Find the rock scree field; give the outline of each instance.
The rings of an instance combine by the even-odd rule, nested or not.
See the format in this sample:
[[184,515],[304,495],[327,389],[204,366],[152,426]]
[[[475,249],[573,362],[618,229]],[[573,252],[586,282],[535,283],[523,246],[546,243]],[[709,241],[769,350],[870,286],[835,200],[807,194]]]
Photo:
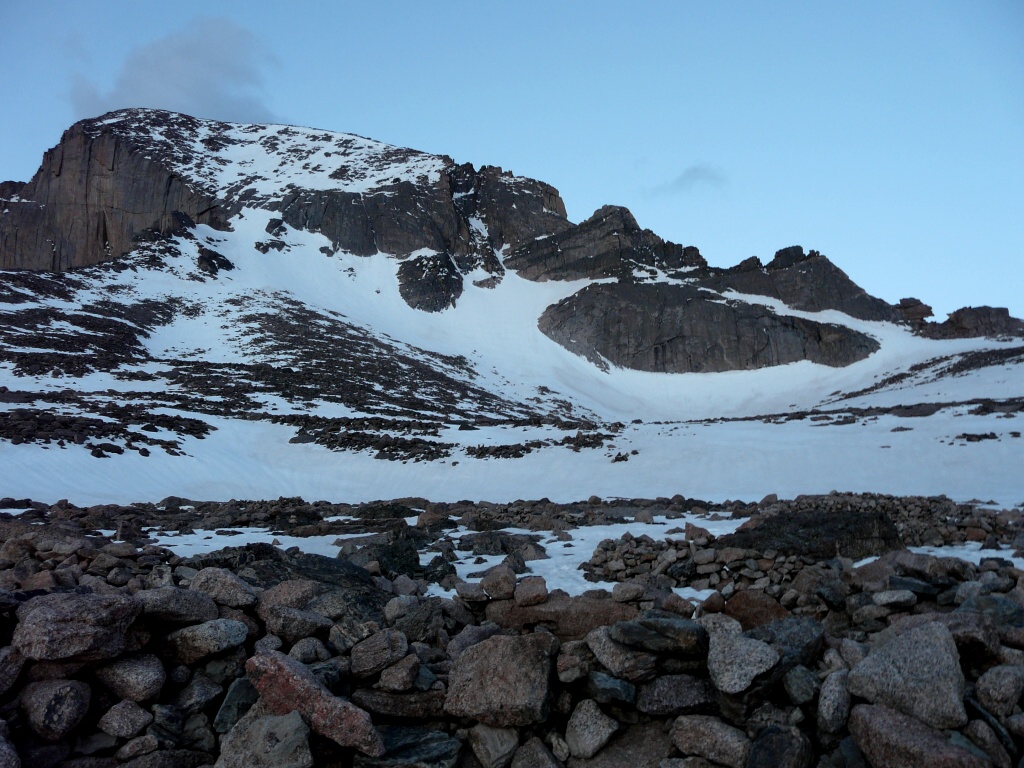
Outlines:
[[222,123],[159,110],[129,109],[73,124],[30,181],[0,184],[0,768],[170,768],[283,766],[669,768],[1015,766],[1024,756],[1024,438],[1024,323],[996,307],[964,307],[940,321],[915,297],[892,305],[865,292],[823,254],[792,245],[728,268],[710,267],[696,246],[667,242],[612,204],[573,224],[557,191],[546,183],[348,134],[290,126]]

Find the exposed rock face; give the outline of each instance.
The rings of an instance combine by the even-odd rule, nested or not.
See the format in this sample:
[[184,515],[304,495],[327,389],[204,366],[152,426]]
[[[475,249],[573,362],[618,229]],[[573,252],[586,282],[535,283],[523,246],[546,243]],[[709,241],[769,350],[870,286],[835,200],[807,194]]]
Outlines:
[[[838,311],[859,319],[910,323],[916,332],[938,338],[1024,334],[1024,324],[1003,310],[984,307],[959,309],[943,324],[927,323],[929,307],[909,298],[895,307],[869,295],[822,254],[795,246],[780,250],[766,266],[755,256],[730,269],[711,268],[696,248],[666,241],[640,225],[626,208],[605,205],[577,226],[569,222],[557,190],[542,182],[515,176],[496,167],[456,164],[451,158],[387,145],[352,135],[285,126],[228,124],[159,110],[128,109],[74,124],[45,158],[30,182],[0,182],[0,268],[60,272],[116,259],[138,247],[140,256],[165,248],[196,249],[197,277],[216,280],[243,266],[196,240],[197,223],[248,236],[246,212],[263,211],[267,240],[241,241],[242,248],[287,255],[289,234],[298,229],[324,236],[321,252],[390,257],[396,261],[399,294],[410,307],[431,313],[456,307],[471,274],[477,286],[495,287],[508,267],[529,280],[609,279],[616,282],[591,286],[545,311],[539,328],[558,343],[602,366],[610,363],[632,369],[672,373],[744,370],[808,360],[831,366],[850,365],[878,349],[874,339],[845,327],[777,313],[757,302],[736,299],[731,292],[762,297],[804,312]],[[148,306],[132,309],[131,326],[147,328],[170,321],[173,312]],[[349,351],[363,331],[331,320]],[[90,343],[74,352],[92,351],[105,336],[89,333]],[[79,320],[92,330],[98,323],[92,310]],[[143,348],[135,337],[130,355],[140,357]],[[22,320],[33,331],[39,327],[38,316]],[[75,353],[73,365],[81,367],[86,356]],[[135,314],[155,315],[141,324]]]
[[1024,321],[1010,316],[1007,308],[979,307],[965,307],[952,312],[944,323],[928,323],[921,331],[922,335],[934,338],[968,338],[988,336],[1024,336]]
[[932,308],[915,298],[903,298],[893,307],[899,319],[907,323],[920,335],[937,339],[1014,336],[1024,336],[1024,321],[1010,316],[1007,308],[996,308],[987,306],[971,307],[963,307],[949,314],[946,320],[940,323],[928,320],[933,314]]
[[17,181],[4,181],[0,183],[0,201],[8,201],[18,195],[24,187],[26,183]]
[[920,300],[912,297],[907,297],[900,300],[898,304],[894,305],[894,308],[901,318],[905,321],[916,327],[922,325],[928,318],[933,316],[933,311],[931,307]]
[[826,514],[819,509],[806,509],[784,514],[765,515],[752,518],[737,532],[718,538],[718,546],[756,549],[761,550],[774,549],[785,554],[808,555],[817,558],[827,558],[839,554],[856,560],[902,548],[902,542],[899,533],[891,518],[884,511],[872,509],[831,510]]
[[652,269],[672,274],[698,267],[706,267],[706,262],[695,247],[685,247],[663,240],[649,230],[641,229],[630,212],[620,206],[604,206],[579,225],[550,236],[533,240],[511,251],[505,259],[505,265],[531,280],[569,280],[614,277],[629,280],[638,268],[645,273]]
[[[42,165],[34,177],[17,192],[21,200],[4,204],[9,212],[0,219],[0,268],[62,271],[99,262],[122,255],[131,249],[134,238],[149,229],[167,233],[183,223],[177,212],[186,214],[192,221],[223,228],[228,214],[210,191],[198,189],[147,152],[140,133],[104,130],[104,118],[78,122],[64,133],[59,144],[44,155]],[[158,124],[173,120],[174,126],[168,129],[183,138],[198,131],[199,122],[183,115],[147,110],[148,118]]]
[[540,330],[561,345],[603,367],[608,362],[631,369],[672,373],[747,370],[805,360],[840,367],[864,358],[879,348],[873,339],[843,326],[823,324],[793,316],[777,315],[755,305],[727,301],[689,285],[615,283],[591,285],[547,309],[539,321]]
[[[201,224],[230,229],[229,219],[246,206],[277,211],[271,230],[285,224],[325,235],[335,249],[368,256],[379,252],[413,260],[400,274],[404,297],[416,308],[434,312],[452,305],[462,290],[462,275],[478,267],[500,276],[503,270],[494,250],[570,228],[562,201],[554,187],[486,166],[476,172],[471,165],[456,165],[450,158],[397,148],[353,136],[279,126],[238,126],[157,110],[124,110],[74,124],[45,156],[41,168],[29,183],[5,182],[0,195],[8,212],[0,220],[0,268],[62,271],[116,258],[131,250],[136,239]],[[273,160],[254,171],[252,162],[237,162],[238,153]]]
[[452,259],[447,253],[433,253],[412,257],[401,263],[398,271],[400,292],[404,300],[413,308],[431,312],[440,311],[454,305],[463,290],[463,281],[462,276]]
[[899,317],[895,309],[884,301],[869,295],[826,257],[813,250],[806,254],[801,246],[792,246],[776,252],[774,259],[764,267],[757,259],[749,259],[717,276],[702,280],[701,284],[718,291],[731,289],[739,293],[761,295],[779,299],[791,308],[813,312],[834,309],[860,319],[873,320],[897,321]]
[[448,170],[457,209],[468,219],[474,217],[486,222],[493,247],[500,250],[506,246],[513,248],[536,238],[561,232],[572,226],[567,218],[564,204],[557,190],[544,182],[516,176],[495,166],[483,166],[476,172],[470,164],[462,164]]
[[17,609],[19,622],[11,644],[26,658],[45,660],[96,660],[118,657],[126,647],[126,631],[141,611],[141,603],[133,597],[118,595],[76,595],[46,594],[28,601]]

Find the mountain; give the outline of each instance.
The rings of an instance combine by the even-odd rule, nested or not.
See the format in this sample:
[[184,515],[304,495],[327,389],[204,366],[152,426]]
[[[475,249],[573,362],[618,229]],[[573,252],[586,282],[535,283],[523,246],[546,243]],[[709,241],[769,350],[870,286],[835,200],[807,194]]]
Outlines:
[[706,498],[848,490],[976,496],[1014,505],[1024,499],[1024,486],[1011,470],[1024,456],[1013,418],[1024,409],[1024,323],[995,308],[964,308],[939,324],[916,298],[894,306],[869,295],[821,253],[795,246],[725,269],[709,266],[696,247],[672,243],[641,227],[626,208],[607,205],[579,224],[569,221],[557,190],[541,182],[351,135],[289,126],[227,124],[156,110],[123,110],[72,125],[30,181],[0,183],[0,425],[1,495],[128,501],[182,495],[198,498],[300,494],[353,500],[411,495],[455,499],[687,493]]

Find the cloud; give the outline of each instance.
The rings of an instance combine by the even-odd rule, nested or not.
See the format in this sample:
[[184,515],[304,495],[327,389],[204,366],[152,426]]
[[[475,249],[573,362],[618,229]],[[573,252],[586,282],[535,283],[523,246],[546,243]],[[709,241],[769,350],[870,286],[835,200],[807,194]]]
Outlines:
[[102,90],[95,82],[80,74],[73,78],[70,96],[74,110],[79,117],[93,117],[111,110],[133,107],[149,107],[183,112],[198,117],[238,122],[274,122],[276,118],[264,102],[263,75],[266,65],[278,63],[252,33],[229,19],[201,17],[193,20],[181,30],[130,50],[109,90]]
[[700,163],[687,166],[673,181],[650,188],[648,193],[653,196],[664,196],[685,194],[702,185],[717,188],[725,187],[728,183],[728,178],[723,171],[712,165]]

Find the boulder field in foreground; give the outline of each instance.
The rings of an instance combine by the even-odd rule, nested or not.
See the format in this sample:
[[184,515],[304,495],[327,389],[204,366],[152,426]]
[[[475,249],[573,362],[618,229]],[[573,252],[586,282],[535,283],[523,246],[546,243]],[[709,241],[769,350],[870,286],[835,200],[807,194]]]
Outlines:
[[698,767],[1015,766],[1024,752],[1024,575],[1003,559],[987,559],[979,565],[895,549],[858,568],[846,557],[806,558],[798,569],[769,568],[770,556],[715,538],[692,523],[674,540],[719,579],[703,603],[684,600],[652,569],[573,598],[526,573],[517,552],[487,571],[479,585],[459,582],[452,597],[428,596],[426,580],[385,568],[381,544],[363,544],[381,558],[358,565],[359,545],[337,560],[254,544],[184,559],[141,539],[114,542],[75,522],[67,507],[55,507],[45,520],[0,516],[0,766],[43,768],[329,766],[694,768]]

